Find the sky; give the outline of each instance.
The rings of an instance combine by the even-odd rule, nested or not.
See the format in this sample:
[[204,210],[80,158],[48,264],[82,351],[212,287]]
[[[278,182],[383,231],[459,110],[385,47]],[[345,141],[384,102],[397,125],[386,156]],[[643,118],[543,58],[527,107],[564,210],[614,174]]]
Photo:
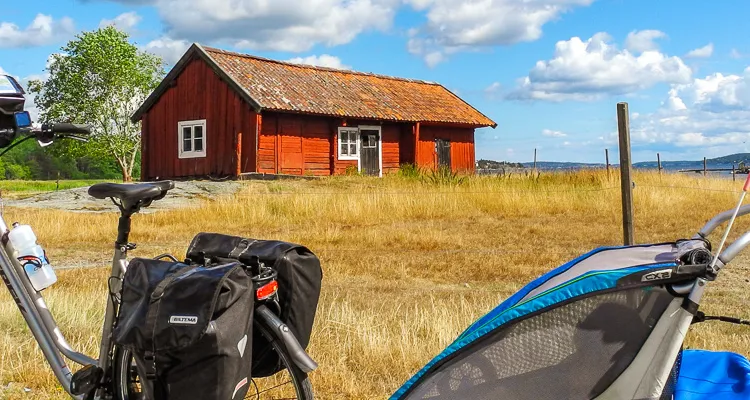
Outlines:
[[750,150],[750,41],[745,40],[750,32],[750,2],[739,0],[708,2],[625,0],[110,0],[34,0],[15,2],[0,1],[0,69],[25,83],[32,79],[44,79],[47,59],[78,33],[112,24],[127,32],[138,47],[161,56],[170,67],[193,42],[275,59],[439,82],[498,123],[497,129],[478,129],[476,139],[477,158],[521,162],[530,161],[536,148],[542,161],[603,162],[605,148],[617,158],[616,103],[629,102],[633,161],[652,161],[660,152],[662,160],[696,160]]

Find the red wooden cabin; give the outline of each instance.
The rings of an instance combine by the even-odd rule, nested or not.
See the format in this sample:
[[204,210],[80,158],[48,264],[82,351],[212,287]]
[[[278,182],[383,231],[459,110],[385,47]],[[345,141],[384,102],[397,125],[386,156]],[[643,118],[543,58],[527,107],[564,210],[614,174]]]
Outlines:
[[474,132],[479,127],[497,127],[494,122],[441,85],[427,82],[287,63],[209,48],[194,44],[133,116],[132,121],[142,121],[142,180],[207,177],[236,177],[243,173],[260,173],[306,175],[343,174],[349,167],[375,176],[398,170],[401,164],[412,163],[429,168],[447,164],[455,171],[473,172],[475,167]]

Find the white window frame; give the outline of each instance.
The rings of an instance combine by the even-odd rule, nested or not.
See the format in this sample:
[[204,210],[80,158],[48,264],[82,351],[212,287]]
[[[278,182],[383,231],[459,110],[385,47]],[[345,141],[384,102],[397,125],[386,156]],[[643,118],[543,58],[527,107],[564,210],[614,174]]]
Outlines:
[[[337,146],[338,160],[359,161],[361,151],[360,146],[360,136],[358,127],[338,127]],[[357,154],[353,156],[351,155],[341,155],[341,143],[342,145],[341,135],[343,131],[356,131],[355,137],[356,139],[356,144]],[[350,144],[352,143],[346,142]]]
[[[201,158],[206,157],[207,151],[207,128],[206,119],[201,120],[179,121],[178,124],[178,155],[180,159]],[[202,126],[202,143],[203,141],[202,151],[197,151],[193,150],[195,147],[195,141],[193,128],[197,126]],[[186,127],[191,127],[191,145],[191,151],[184,151],[183,130]]]
[[383,141],[382,126],[372,126],[360,125],[358,128],[357,141],[358,139],[358,159],[357,157],[358,165],[358,171],[362,170],[360,157],[361,153],[361,145],[359,144],[362,130],[378,130],[378,141],[379,173],[379,177],[383,177],[383,158],[382,154],[383,148]]

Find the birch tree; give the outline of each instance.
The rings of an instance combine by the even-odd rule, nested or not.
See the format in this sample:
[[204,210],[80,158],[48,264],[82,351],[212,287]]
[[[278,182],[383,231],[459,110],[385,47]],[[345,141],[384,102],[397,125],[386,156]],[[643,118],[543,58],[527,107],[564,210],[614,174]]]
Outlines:
[[44,122],[63,122],[86,123],[92,127],[92,135],[88,143],[67,143],[60,147],[62,151],[74,156],[85,154],[96,157],[112,157],[121,169],[123,181],[132,181],[132,173],[138,157],[141,143],[141,132],[140,123],[132,123],[130,117],[160,82],[164,74],[163,62],[159,57],[139,50],[137,46],[131,43],[127,34],[111,26],[94,31],[81,33],[61,49],[61,53],[51,55],[46,68],[48,79],[32,81],[29,85],[30,92],[36,95],[35,102],[40,111],[40,120]]

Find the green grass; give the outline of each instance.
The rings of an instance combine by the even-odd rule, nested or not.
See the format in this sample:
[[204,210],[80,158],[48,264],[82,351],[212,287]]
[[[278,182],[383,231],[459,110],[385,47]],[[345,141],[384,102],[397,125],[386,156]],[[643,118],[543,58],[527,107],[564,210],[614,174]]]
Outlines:
[[117,182],[113,180],[93,180],[60,180],[58,187],[58,182],[54,180],[44,181],[9,180],[0,180],[0,191],[5,192],[45,192],[58,190],[70,189],[89,186],[96,183],[105,182]]

